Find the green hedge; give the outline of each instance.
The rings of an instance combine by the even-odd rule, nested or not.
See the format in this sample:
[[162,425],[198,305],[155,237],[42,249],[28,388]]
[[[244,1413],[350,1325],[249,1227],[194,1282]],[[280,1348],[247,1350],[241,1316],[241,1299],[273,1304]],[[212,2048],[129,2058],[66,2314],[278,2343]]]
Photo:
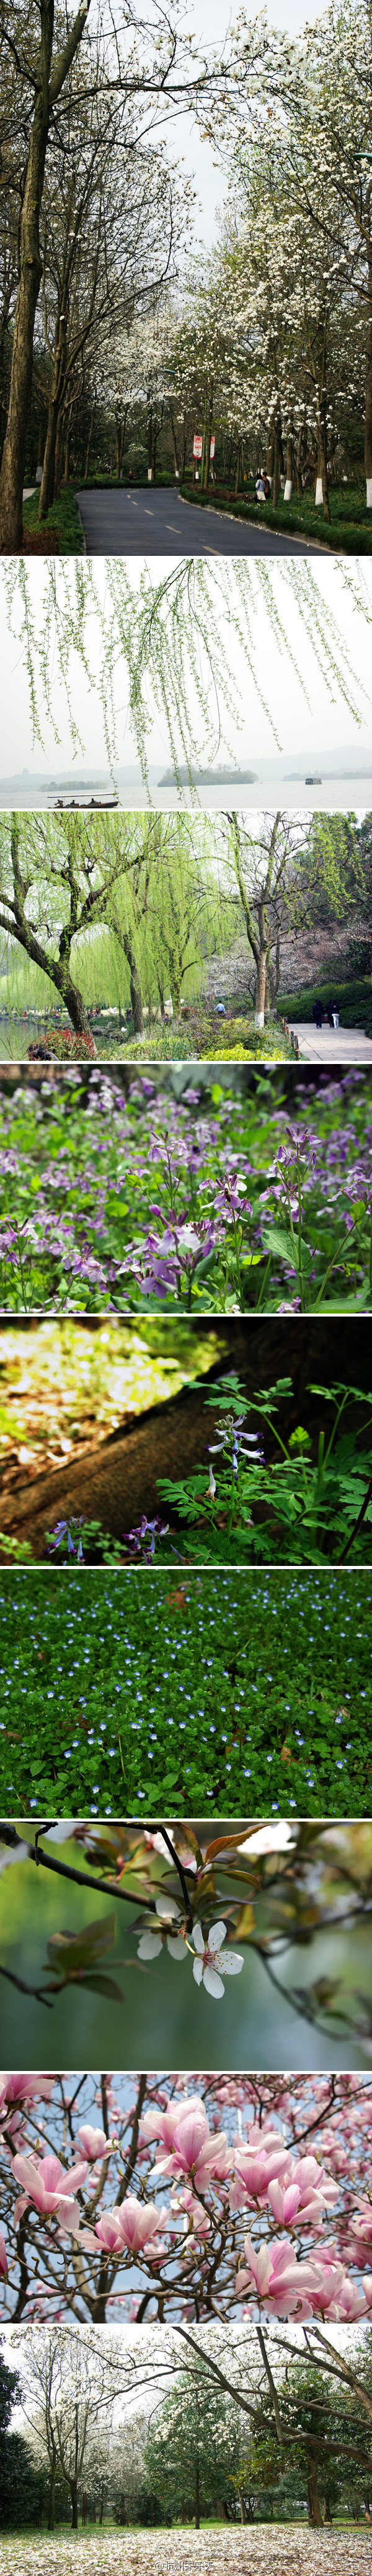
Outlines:
[[335,487],[330,493],[331,525],[325,522],[322,507],[316,508],[313,492],[305,492],[302,497],[294,495],[291,502],[285,504],[281,493],[275,510],[270,503],[255,503],[253,484],[239,495],[211,486],[205,495],[192,485],[185,484],[180,487],[183,497],[199,508],[207,507],[216,509],[287,534],[292,531],[333,550],[360,554],[372,552],[372,512],[367,512],[364,486],[348,486],[346,496],[344,487]]
[[[84,551],[84,538],[75,493],[71,488],[67,488],[53,501],[42,525],[47,529],[57,529],[59,534],[59,553],[64,555],[71,553],[75,555]],[[42,532],[38,525],[38,515],[40,494],[39,488],[23,506],[23,520],[25,529],[31,533]]]
[[362,978],[342,984],[335,976],[330,975],[326,980],[320,980],[296,993],[280,992],[278,1006],[279,1012],[296,1026],[296,1020],[311,1021],[313,1005],[318,997],[326,1004],[330,999],[339,1002],[340,1019],[346,1027],[355,1026],[372,1036],[372,986],[369,978]]

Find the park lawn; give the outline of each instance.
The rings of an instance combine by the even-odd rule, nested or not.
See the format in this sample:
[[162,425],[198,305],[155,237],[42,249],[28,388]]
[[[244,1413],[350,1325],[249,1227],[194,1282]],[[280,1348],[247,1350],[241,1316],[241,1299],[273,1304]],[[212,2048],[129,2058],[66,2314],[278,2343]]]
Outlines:
[[228,512],[229,516],[246,519],[252,524],[263,525],[283,533],[293,532],[332,550],[361,554],[372,553],[372,514],[366,508],[365,483],[359,485],[341,486],[332,487],[330,494],[331,525],[326,524],[322,507],[316,509],[314,493],[293,494],[292,502],[284,504],[282,492],[275,510],[270,503],[255,503],[253,486],[238,495],[211,486],[204,495],[191,485],[182,484],[182,497],[200,508],[206,507]]
[[0,1811],[14,1815],[145,1814],[297,1815],[363,1816],[371,1813],[372,1745],[371,1633],[372,1579],[368,1571],[309,1574],[217,1572],[211,1589],[209,1575],[152,1570],[81,1571],[74,1560],[69,1567],[3,1571],[1,1585]]
[[28,535],[42,535],[44,529],[49,537],[55,531],[58,541],[57,552],[62,555],[84,553],[84,536],[74,491],[68,487],[61,490],[59,497],[53,500],[41,529],[38,525],[39,489],[23,506],[24,529]]

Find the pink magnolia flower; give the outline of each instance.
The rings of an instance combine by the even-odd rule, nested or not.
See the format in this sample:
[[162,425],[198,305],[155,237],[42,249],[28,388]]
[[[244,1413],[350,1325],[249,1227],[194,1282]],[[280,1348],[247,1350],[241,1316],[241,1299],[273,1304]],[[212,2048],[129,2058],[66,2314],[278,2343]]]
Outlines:
[[209,2135],[208,2124],[200,2096],[196,2095],[175,2100],[164,2111],[155,2107],[144,2114],[140,2123],[140,2135],[150,2141],[158,2139],[166,2148],[172,2149],[175,2132],[178,2127],[182,2115],[192,2113],[201,2116],[203,2120],[205,2133]]
[[193,2175],[197,2189],[204,2187],[213,2178],[221,2179],[229,2174],[231,2161],[225,2131],[212,2138],[202,2105],[199,2101],[196,2108],[191,2103],[183,2110],[174,2129],[171,2156],[166,2157],[156,2156],[157,2165],[168,2173],[174,2171]]
[[247,2287],[255,2288],[268,2313],[284,2318],[294,2317],[301,2322],[319,2313],[335,2318],[352,2313],[353,2318],[364,2313],[364,2304],[353,2284],[348,2284],[342,2263],[334,2259],[332,2249],[326,2247],[322,2255],[310,2256],[300,2263],[292,2250],[288,2240],[282,2244],[265,2241],[257,2252],[249,2236],[245,2241],[244,2249],[248,2270],[238,2273],[236,2285],[238,2291]]
[[372,2253],[372,2202],[360,2199],[357,2205],[356,2215],[350,2220],[350,2230],[353,2247],[354,2258],[361,2261]]
[[80,2128],[78,2134],[84,2153],[88,2160],[94,2162],[109,2155],[114,2141],[106,2138],[103,2129],[94,2129],[90,2124]]
[[[154,2204],[142,2204],[133,2196],[129,2196],[122,2206],[104,2212],[98,2222],[95,2234],[101,2244],[109,2251],[119,2252],[125,2247],[134,2254],[149,2246],[166,2222],[166,2213],[156,2209]],[[160,2251],[159,2244],[155,2250]]]
[[35,2099],[49,2101],[52,2094],[54,2082],[54,2076],[49,2077],[45,2075],[22,2072],[2,2073],[0,2081],[0,2116],[9,2105],[14,2105],[21,2101],[26,2103]]
[[74,2193],[85,2184],[88,2168],[86,2160],[77,2165],[68,2174],[55,2155],[47,2154],[39,2161],[32,2155],[19,2154],[14,2158],[14,2172],[23,2189],[23,2209],[31,2202],[43,2216],[58,2215],[59,2219],[74,2227],[80,2223],[80,2205],[74,2200]]

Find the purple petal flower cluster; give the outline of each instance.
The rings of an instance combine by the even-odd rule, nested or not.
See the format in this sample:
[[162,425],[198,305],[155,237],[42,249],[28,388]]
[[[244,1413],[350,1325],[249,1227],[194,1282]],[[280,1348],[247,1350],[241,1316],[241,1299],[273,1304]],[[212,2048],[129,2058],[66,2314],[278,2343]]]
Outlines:
[[135,1526],[127,1533],[123,1533],[123,1544],[130,1555],[134,1557],[142,1556],[145,1562],[149,1563],[154,1556],[156,1538],[163,1539],[168,1533],[169,1524],[163,1524],[158,1514],[151,1521],[143,1514],[139,1525]]
[[[95,1064],[84,1072],[84,1107],[78,1067],[65,1068],[36,1092],[27,1081],[1,1103],[0,1180],[0,1293],[3,1309],[59,1313],[81,1308],[129,1312],[147,1298],[160,1307],[170,1301],[219,1313],[243,1311],[254,1303],[278,1312],[311,1310],[335,1289],[338,1297],[353,1294],[372,1303],[372,1119],[367,1078],[353,1072],[318,1089],[297,1087],[298,1124],[289,1122],[284,1102],[268,1107],[230,1095],[206,1106],[195,1082],[181,1100],[143,1075],[135,1077],[125,1098],[116,1080]],[[304,1268],[298,1276],[299,1236]]]

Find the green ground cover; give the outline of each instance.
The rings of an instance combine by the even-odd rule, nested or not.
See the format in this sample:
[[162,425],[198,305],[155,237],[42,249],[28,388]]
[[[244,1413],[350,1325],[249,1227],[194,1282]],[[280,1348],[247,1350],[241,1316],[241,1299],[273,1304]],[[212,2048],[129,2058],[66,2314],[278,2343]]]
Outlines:
[[155,1570],[81,1571],[75,1561],[66,1569],[5,1570],[1,1578],[0,1799],[3,1813],[47,1816],[85,1814],[254,1814],[369,1815],[372,1801],[372,1580],[368,1571],[227,1574],[176,1574]]
[[216,508],[229,514],[279,531],[301,535],[333,550],[361,554],[372,553],[372,532],[371,515],[366,506],[365,484],[333,487],[330,494],[331,524],[326,524],[322,507],[316,509],[313,491],[306,491],[300,496],[294,493],[290,503],[285,503],[281,492],[275,511],[270,503],[255,503],[253,484],[237,496],[210,487],[206,495],[186,484],[182,486],[183,497],[198,507]]
[[66,490],[62,489],[58,497],[54,499],[41,528],[38,521],[39,499],[39,489],[24,503],[23,514],[24,527],[29,534],[42,535],[43,529],[59,531],[59,554],[84,553],[84,536],[74,491],[70,487]]

